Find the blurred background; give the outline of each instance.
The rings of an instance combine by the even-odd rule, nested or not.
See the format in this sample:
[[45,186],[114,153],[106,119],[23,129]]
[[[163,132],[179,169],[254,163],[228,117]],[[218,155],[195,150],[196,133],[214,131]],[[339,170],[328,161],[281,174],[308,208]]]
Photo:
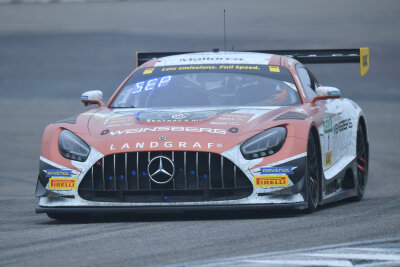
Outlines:
[[[48,123],[86,111],[80,101],[80,94],[89,90],[103,90],[106,101],[123,80],[136,66],[136,52],[193,51],[209,51],[215,48],[224,49],[223,9],[226,9],[227,47],[231,50],[275,49],[370,48],[370,71],[361,79],[358,64],[320,65],[308,65],[323,85],[338,87],[344,96],[353,99],[365,110],[370,131],[371,153],[370,178],[364,202],[340,205],[294,222],[286,218],[276,220],[276,226],[283,225],[296,235],[290,240],[284,237],[285,232],[267,231],[266,225],[275,223],[270,220],[255,220],[245,226],[239,218],[230,223],[231,231],[223,232],[218,242],[210,243],[208,234],[176,230],[175,234],[163,237],[159,249],[150,253],[146,247],[157,244],[150,241],[131,253],[141,259],[143,264],[162,263],[224,255],[238,255],[246,251],[257,252],[356,240],[366,238],[394,236],[399,228],[399,204],[398,163],[400,156],[399,128],[400,122],[400,70],[400,2],[393,0],[378,1],[366,0],[349,1],[291,0],[275,1],[253,0],[244,1],[180,0],[83,1],[59,0],[0,0],[0,215],[1,236],[0,263],[23,262],[38,253],[44,255],[47,242],[56,235],[60,245],[72,233],[77,236],[87,233],[89,228],[52,223],[43,215],[34,215],[34,209],[37,202],[34,197],[42,132]],[[323,226],[313,233],[306,231],[310,223],[325,218],[343,220],[339,232],[330,232],[322,239],[320,233],[327,233]],[[175,259],[169,255],[168,244],[176,240],[183,232],[187,238],[177,247],[183,250],[191,242],[198,244],[197,253],[189,252]],[[131,244],[103,225],[100,232],[108,231],[113,244]],[[271,233],[270,242],[274,241],[274,247],[266,248],[267,240],[258,238],[261,232]],[[75,263],[60,252],[50,257]],[[225,229],[223,225],[212,221],[206,228]],[[166,225],[159,222],[161,228],[154,231],[161,237]],[[141,222],[148,236],[150,222]],[[24,248],[31,243],[38,247],[34,251]],[[75,254],[85,256],[87,245]],[[344,219],[350,214],[357,214],[357,218]],[[15,255],[25,254],[16,262]],[[353,229],[355,223],[361,225],[358,230]],[[147,241],[145,234],[135,233]],[[216,252],[220,246],[226,246],[222,251]],[[239,241],[232,243],[232,236]],[[70,245],[79,243],[77,238]]]

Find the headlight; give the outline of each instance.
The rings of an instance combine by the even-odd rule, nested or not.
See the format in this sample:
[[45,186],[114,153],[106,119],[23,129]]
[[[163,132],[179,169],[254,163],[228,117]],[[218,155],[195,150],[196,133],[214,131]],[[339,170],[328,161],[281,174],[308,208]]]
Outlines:
[[66,158],[74,160],[83,162],[86,161],[90,151],[90,148],[88,144],[87,144],[81,139],[77,136],[71,132],[67,130],[63,130],[60,134],[59,139],[59,150],[62,155]]
[[244,158],[248,160],[269,156],[279,151],[285,142],[287,130],[283,127],[276,127],[267,130],[251,138],[244,142],[241,146],[241,151]]

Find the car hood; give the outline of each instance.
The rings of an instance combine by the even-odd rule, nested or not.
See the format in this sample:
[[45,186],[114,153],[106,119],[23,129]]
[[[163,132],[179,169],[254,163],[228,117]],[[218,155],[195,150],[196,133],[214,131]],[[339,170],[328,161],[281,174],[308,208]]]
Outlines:
[[163,109],[110,109],[106,108],[84,114],[90,116],[88,123],[88,129],[90,136],[89,143],[103,153],[114,153],[130,151],[176,150],[197,151],[208,151],[220,153],[238,144],[261,131],[277,124],[273,119],[286,112],[292,107],[222,107],[220,108],[185,108]]

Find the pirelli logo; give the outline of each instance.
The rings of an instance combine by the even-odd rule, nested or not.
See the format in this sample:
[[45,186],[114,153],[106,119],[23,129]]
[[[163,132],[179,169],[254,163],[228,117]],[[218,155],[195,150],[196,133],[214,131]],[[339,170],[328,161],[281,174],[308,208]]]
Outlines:
[[281,175],[277,176],[273,175],[275,176],[255,176],[254,179],[254,186],[257,187],[283,187],[288,186],[288,175]]
[[62,178],[50,178],[49,181],[49,189],[76,189],[77,187],[77,179],[75,178],[70,178],[66,179]]

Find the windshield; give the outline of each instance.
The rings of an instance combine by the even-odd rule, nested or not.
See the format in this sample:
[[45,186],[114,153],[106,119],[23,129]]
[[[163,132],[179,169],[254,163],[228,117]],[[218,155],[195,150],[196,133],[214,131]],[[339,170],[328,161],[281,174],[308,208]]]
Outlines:
[[205,106],[272,106],[295,105],[300,104],[299,94],[288,69],[280,66],[256,65],[217,64],[213,65],[187,65],[147,68],[139,70],[133,74],[111,104],[111,108],[125,108],[136,107],[140,108],[159,107],[182,107]]

